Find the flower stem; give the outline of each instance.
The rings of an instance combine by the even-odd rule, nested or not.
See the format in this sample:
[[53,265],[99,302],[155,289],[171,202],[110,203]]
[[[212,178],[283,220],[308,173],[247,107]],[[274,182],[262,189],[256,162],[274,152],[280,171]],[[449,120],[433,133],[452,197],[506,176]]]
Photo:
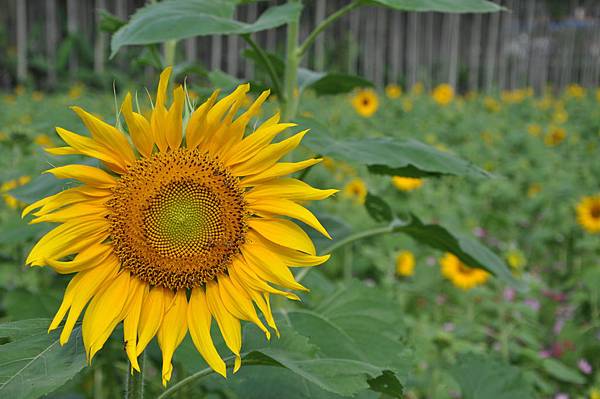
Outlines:
[[325,19],[314,29],[300,46],[298,49],[297,53],[300,58],[306,53],[308,49],[313,43],[318,35],[322,32],[332,23],[347,13],[358,7],[360,4],[360,0],[355,0],[333,13]]
[[257,55],[265,65],[268,73],[271,79],[274,93],[279,97],[281,97],[281,85],[280,78],[277,73],[270,59],[268,54],[253,40],[250,34],[243,34],[242,37],[252,48],[256,53]]
[[140,367],[141,371],[139,373],[135,371],[131,372],[131,366],[130,364],[127,370],[127,382],[126,399],[142,399],[143,397],[144,374],[145,368],[145,352],[142,352],[140,359]]
[[[375,228],[368,230],[352,234],[340,240],[333,243],[328,247],[323,250],[321,253],[328,254],[342,247],[355,241],[375,236],[394,232],[396,225],[392,224],[382,227]],[[299,282],[309,273],[312,268],[308,267],[303,269],[297,274],[296,279]]]
[[298,103],[298,97],[296,92],[298,85],[297,79],[298,75],[298,69],[300,58],[297,50],[299,34],[299,19],[296,19],[288,23],[287,30],[286,59],[285,66],[283,95],[281,100],[283,101],[282,118],[284,121],[288,121],[294,118],[296,115]]

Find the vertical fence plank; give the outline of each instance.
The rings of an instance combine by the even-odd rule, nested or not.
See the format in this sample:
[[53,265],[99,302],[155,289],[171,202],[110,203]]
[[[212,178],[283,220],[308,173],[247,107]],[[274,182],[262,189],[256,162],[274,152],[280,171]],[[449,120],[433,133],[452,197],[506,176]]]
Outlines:
[[76,41],[78,28],[78,11],[79,9],[78,4],[78,0],[67,0],[67,24],[68,40],[71,40],[72,45],[69,58],[69,73],[72,79],[74,78],[78,70],[79,64],[77,54],[77,45]]
[[45,24],[46,53],[48,69],[47,70],[47,86],[52,88],[57,84],[56,66],[56,51],[58,44],[58,28],[56,6],[56,0],[45,0],[45,14],[46,12]]
[[477,91],[479,88],[480,64],[481,54],[482,19],[482,14],[474,14],[470,32],[470,42],[468,78],[468,91]]
[[459,48],[460,28],[460,14],[450,14],[449,19],[449,45],[448,74],[447,81],[452,87],[457,87],[458,75]]
[[485,90],[489,92],[493,89],[495,82],[494,80],[496,72],[497,48],[499,23],[500,13],[491,13],[489,17],[488,33],[486,51],[485,80]]
[[418,14],[414,12],[410,12],[407,17],[408,21],[407,26],[407,87],[412,87],[417,81],[418,57],[418,45],[417,41],[418,21]]
[[402,55],[403,49],[402,42],[403,44],[402,29],[402,14],[396,10],[391,16],[390,37],[390,69],[389,80],[394,83],[398,83],[402,72]]
[[[313,68],[318,71],[322,71],[325,66],[325,35],[321,33],[316,39],[314,43],[314,57]],[[315,0],[314,26],[316,26],[325,18],[326,10],[326,0]]]
[[16,0],[16,15],[17,21],[16,25],[17,29],[16,41],[17,49],[17,81],[21,83],[25,82],[27,78],[27,69],[28,71],[27,58],[27,0]]
[[94,12],[95,16],[95,24],[96,30],[95,34],[94,57],[94,73],[103,73],[105,64],[106,54],[106,33],[99,31],[100,15],[100,10],[106,10],[106,0],[95,0],[95,8]]

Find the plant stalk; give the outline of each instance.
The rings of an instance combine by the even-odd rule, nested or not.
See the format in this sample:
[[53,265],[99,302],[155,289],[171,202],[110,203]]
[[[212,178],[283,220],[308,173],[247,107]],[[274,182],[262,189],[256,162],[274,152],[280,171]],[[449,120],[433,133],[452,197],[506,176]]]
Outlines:
[[299,19],[289,22],[287,29],[286,59],[284,77],[284,84],[282,100],[282,120],[289,121],[293,119],[296,115],[298,104],[298,70],[300,58],[297,50],[299,35]]
[[267,68],[267,71],[271,79],[274,92],[278,97],[281,97],[281,84],[280,79],[268,55],[252,38],[250,34],[243,34],[242,37],[251,47],[257,54],[263,62]]
[[126,399],[143,399],[144,373],[146,364],[145,359],[145,352],[142,352],[139,360],[140,364],[140,371],[139,373],[135,371],[131,372],[131,363],[127,370],[127,382]]
[[175,62],[176,48],[177,41],[175,40],[169,40],[164,43],[164,55],[165,67],[168,66],[174,66]]

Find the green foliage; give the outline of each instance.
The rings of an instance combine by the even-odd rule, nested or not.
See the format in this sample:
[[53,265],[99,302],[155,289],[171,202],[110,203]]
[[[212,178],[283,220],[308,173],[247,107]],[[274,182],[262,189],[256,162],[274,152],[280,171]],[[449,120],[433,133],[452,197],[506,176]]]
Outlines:
[[523,378],[522,371],[515,367],[504,363],[500,361],[483,355],[469,353],[458,356],[457,363],[450,371],[452,375],[460,385],[464,399],[532,399],[535,397],[531,385],[527,380]]
[[31,398],[36,398],[53,391],[75,376],[85,365],[85,354],[81,340],[80,326],[74,329],[69,342],[64,346],[60,346],[57,331],[48,334],[47,330],[50,320],[46,319],[32,319],[0,324],[0,339],[9,341],[0,346],[0,396],[26,399]]
[[256,32],[277,27],[285,24],[298,17],[302,9],[301,3],[289,3],[284,5],[271,7],[260,16],[255,22],[250,24],[233,19],[235,2],[228,0],[168,0],[145,6],[138,10],[127,23],[114,34],[111,41],[112,58],[122,46],[159,43],[171,40],[178,40],[196,36],[220,34],[243,34]]
[[430,11],[454,13],[469,13],[474,12],[478,13],[485,12],[494,12],[504,9],[500,6],[490,1],[480,0],[365,0],[365,3],[377,4],[399,10],[406,11],[412,11],[425,12]]

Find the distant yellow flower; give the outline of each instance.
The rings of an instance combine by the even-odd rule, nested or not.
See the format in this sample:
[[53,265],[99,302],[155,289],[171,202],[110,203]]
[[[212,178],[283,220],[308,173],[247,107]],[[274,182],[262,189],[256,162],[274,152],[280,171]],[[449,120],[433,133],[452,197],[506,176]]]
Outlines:
[[577,84],[571,84],[567,86],[566,91],[566,95],[569,97],[575,98],[579,99],[584,97],[585,95],[585,90],[581,85]]
[[525,89],[510,90],[512,91],[505,90],[501,92],[501,100],[505,103],[511,104],[520,103],[529,95],[529,90]]
[[18,207],[25,205],[23,203],[11,195],[7,193],[7,192],[12,190],[20,186],[27,184],[31,178],[28,176],[22,176],[17,179],[10,180],[0,185],[0,192],[5,202],[10,208],[15,209]]
[[364,181],[359,178],[355,178],[346,184],[343,192],[345,196],[352,198],[357,202],[361,204],[364,204],[367,194],[367,187]]
[[454,89],[448,84],[440,84],[433,90],[432,95],[434,101],[440,105],[445,106],[449,104],[453,100],[454,96]]
[[393,176],[392,181],[393,185],[400,191],[411,191],[419,188],[423,185],[424,181],[419,178],[414,178],[398,176]]
[[534,124],[528,124],[527,127],[527,131],[531,136],[538,137],[542,132],[542,127],[538,124],[532,123]]
[[354,108],[358,114],[364,117],[370,117],[376,112],[378,108],[379,102],[377,95],[374,90],[370,89],[361,89],[356,93],[352,99],[352,104]]
[[577,220],[584,230],[590,233],[600,233],[600,194],[583,197],[576,207],[577,215]]
[[558,127],[552,127],[548,133],[546,135],[544,139],[544,143],[548,146],[550,146],[550,147],[559,145],[566,137],[566,132],[564,128]]
[[487,145],[491,145],[495,141],[495,137],[493,133],[488,131],[485,131],[481,133],[481,137],[482,139]]
[[0,142],[5,141],[8,139],[8,134],[6,132],[2,131],[0,131]]
[[590,390],[589,399],[600,399],[600,390],[596,388],[593,388]]
[[538,195],[542,190],[542,186],[538,183],[533,183],[528,187],[527,196],[530,198],[532,198]]
[[398,85],[394,84],[390,84],[386,86],[385,91],[387,97],[391,99],[395,99],[401,96],[402,94],[402,88]]
[[35,137],[34,142],[36,144],[43,147],[49,147],[53,145],[53,143],[51,139],[48,135],[44,134],[40,134]]
[[331,171],[335,171],[336,167],[336,163],[335,162],[332,158],[328,157],[323,157],[322,160],[322,165],[327,169]]
[[506,254],[506,258],[507,262],[512,269],[518,270],[522,269],[526,264],[527,262],[525,257],[522,252],[515,248],[511,248]]
[[477,286],[485,283],[489,277],[489,273],[484,270],[470,267],[461,262],[459,258],[450,253],[446,253],[440,260],[441,269],[442,275],[452,282],[455,286],[464,290],[468,290]]
[[72,99],[76,99],[80,97],[84,90],[85,86],[81,83],[77,83],[70,87],[70,88],[68,92],[68,96]]
[[417,96],[422,94],[424,90],[424,86],[422,82],[416,82],[411,88],[411,92],[413,95],[417,95]]
[[42,100],[44,96],[42,92],[40,91],[33,91],[32,96],[32,100],[38,102]]
[[557,106],[554,113],[552,117],[553,122],[557,124],[563,124],[568,121],[569,116],[567,111],[561,106]]
[[400,276],[408,277],[414,274],[415,258],[412,252],[407,250],[405,250],[398,253],[396,257],[396,274]]
[[412,111],[413,107],[413,102],[409,99],[404,99],[402,102],[402,107],[403,111],[407,113]]
[[17,85],[14,90],[15,95],[19,96],[23,95],[25,91],[25,87],[22,85]]
[[488,96],[487,95],[484,99],[483,103],[485,108],[490,112],[498,112],[501,108],[500,104],[497,100],[492,97]]

